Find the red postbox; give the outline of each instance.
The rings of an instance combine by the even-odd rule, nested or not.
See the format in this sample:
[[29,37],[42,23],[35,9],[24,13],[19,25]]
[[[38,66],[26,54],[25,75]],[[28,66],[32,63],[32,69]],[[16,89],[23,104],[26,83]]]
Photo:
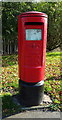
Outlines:
[[29,12],[25,12],[18,16],[18,55],[19,71],[19,78],[20,78],[19,82],[19,86],[21,94],[23,100],[26,105],[36,105],[40,103],[42,99],[43,93],[44,79],[45,63],[46,46],[47,32],[47,15],[44,13],[35,11],[31,11]]

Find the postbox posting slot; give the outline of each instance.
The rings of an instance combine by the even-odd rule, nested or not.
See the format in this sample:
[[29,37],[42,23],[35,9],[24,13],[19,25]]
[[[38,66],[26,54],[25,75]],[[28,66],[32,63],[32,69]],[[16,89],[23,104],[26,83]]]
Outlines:
[[25,22],[25,25],[42,25],[44,23],[40,22]]

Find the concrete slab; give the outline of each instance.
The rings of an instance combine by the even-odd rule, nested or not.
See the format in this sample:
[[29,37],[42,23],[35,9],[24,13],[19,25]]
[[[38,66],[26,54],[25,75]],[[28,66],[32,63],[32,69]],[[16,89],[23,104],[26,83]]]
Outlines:
[[[52,101],[48,95],[44,94],[43,96],[43,100],[41,101],[40,105],[46,104],[47,105],[52,103]],[[13,102],[17,104],[18,105],[24,106],[21,101],[21,98],[19,94],[18,95],[14,95],[13,98]],[[44,105],[44,107],[45,107],[45,106]]]
[[21,99],[19,95],[13,96],[13,102],[17,104],[18,105],[20,105],[22,107],[19,109],[24,110],[36,110],[40,109],[38,110],[46,108],[45,109],[47,108],[48,109],[52,103],[52,101],[48,95],[44,94],[43,99],[39,105],[35,106],[31,106],[27,107],[23,105],[25,104],[21,104],[23,103],[19,100]]
[[[60,112],[48,112],[36,111],[28,111],[26,112],[21,113],[14,115],[13,115],[9,117],[6,118],[61,118],[60,117]],[[59,120],[60,120],[61,119],[59,119]]]

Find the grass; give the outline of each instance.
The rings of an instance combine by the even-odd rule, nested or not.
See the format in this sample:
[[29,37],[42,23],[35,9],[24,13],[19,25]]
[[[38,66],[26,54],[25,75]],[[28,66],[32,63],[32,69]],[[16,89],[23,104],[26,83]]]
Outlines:
[[50,95],[54,104],[56,103],[59,104],[61,103],[61,82],[62,78],[61,80],[60,68],[61,66],[60,61],[61,63],[60,56],[60,52],[53,52],[51,53],[47,53],[46,58],[46,67],[45,72],[46,70],[45,81],[45,86],[43,87],[45,87],[44,91]]
[[[12,97],[13,95],[18,93],[18,80],[19,82],[18,73],[18,55],[6,55],[8,56],[3,56],[2,59],[2,90],[0,89],[1,92],[0,97],[2,97],[3,105],[2,104],[3,110],[3,117],[14,114],[15,113],[17,113],[21,111],[21,106],[19,106],[14,103],[13,104]],[[50,52],[46,54],[46,64],[45,75],[45,79],[44,92],[50,96],[53,102],[53,105],[51,107],[52,110],[60,110],[61,108],[60,103],[61,105],[61,99],[62,101],[61,95],[62,93],[61,88],[60,84],[61,85],[60,67],[60,52]],[[1,83],[0,85],[1,87]]]
[[2,104],[3,114],[2,112],[3,118],[7,116],[12,115],[15,113],[18,113],[19,109],[19,106],[13,102],[12,97],[9,93],[5,94],[2,98],[3,106]]

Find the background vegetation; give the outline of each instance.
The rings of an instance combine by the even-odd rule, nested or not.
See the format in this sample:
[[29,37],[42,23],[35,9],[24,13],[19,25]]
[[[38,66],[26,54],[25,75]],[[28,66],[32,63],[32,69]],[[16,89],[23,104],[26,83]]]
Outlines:
[[17,40],[18,38],[18,33],[17,35],[18,29],[17,31],[18,21],[18,15],[22,13],[22,12],[33,11],[37,11],[46,13],[48,16],[48,29],[47,44],[47,51],[50,51],[58,47],[60,47],[60,45],[62,37],[62,1],[60,2],[41,2],[37,3],[29,2],[23,2],[21,3],[17,2],[11,3],[13,2],[3,2],[2,5],[2,25],[3,41],[3,54],[12,54],[17,52],[18,44],[17,46],[18,40]]

